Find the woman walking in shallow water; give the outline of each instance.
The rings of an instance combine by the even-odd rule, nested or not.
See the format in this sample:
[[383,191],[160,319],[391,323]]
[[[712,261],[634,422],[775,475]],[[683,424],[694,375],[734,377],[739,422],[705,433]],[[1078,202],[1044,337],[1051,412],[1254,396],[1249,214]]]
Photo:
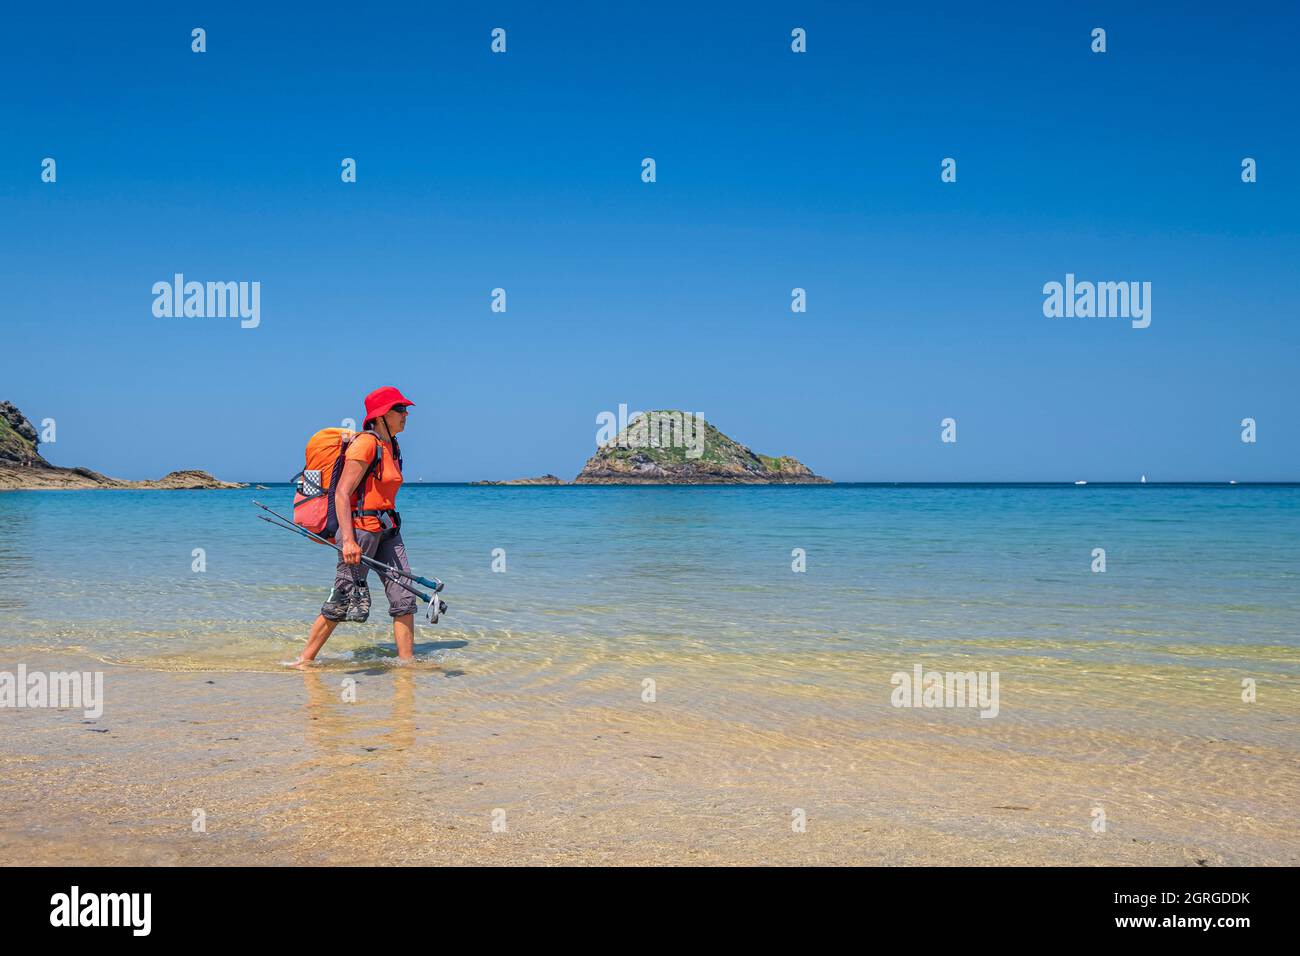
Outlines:
[[[361,562],[362,554],[410,573],[410,568],[400,532],[401,518],[394,505],[402,480],[402,459],[396,435],[404,430],[411,402],[392,386],[377,389],[366,396],[364,429],[348,446],[338,485],[330,490],[338,523],[337,542],[342,551],[332,590],[313,625],[307,643],[295,666],[311,663],[341,621],[363,622],[368,618],[371,602],[368,584],[369,566]],[[413,659],[415,597],[389,576],[382,576],[399,660]]]

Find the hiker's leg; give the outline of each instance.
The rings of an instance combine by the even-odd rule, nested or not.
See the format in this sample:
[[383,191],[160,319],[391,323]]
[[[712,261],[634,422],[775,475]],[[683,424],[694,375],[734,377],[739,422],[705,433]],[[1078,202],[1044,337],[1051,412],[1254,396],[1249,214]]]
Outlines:
[[[389,613],[394,623],[394,638],[400,659],[411,659],[413,655],[414,633],[413,620],[417,605],[415,596],[397,583],[398,579],[394,576],[380,573],[379,577],[383,581],[389,606]],[[400,533],[396,530],[384,535],[376,552],[377,560],[410,573],[410,567]]]
[[394,639],[397,646],[399,659],[406,660],[413,660],[414,630],[413,622],[414,618],[414,613],[393,618],[393,627]]
[[317,618],[312,627],[307,644],[299,658],[299,662],[312,661],[340,622],[326,618],[323,614]]
[[[384,572],[376,574],[383,583],[391,617],[395,619],[406,616],[413,616],[417,609],[417,601],[414,595],[401,584],[411,584],[408,579],[398,577]],[[394,530],[384,535],[375,553],[376,560],[409,573],[410,568],[405,549],[399,531]]]

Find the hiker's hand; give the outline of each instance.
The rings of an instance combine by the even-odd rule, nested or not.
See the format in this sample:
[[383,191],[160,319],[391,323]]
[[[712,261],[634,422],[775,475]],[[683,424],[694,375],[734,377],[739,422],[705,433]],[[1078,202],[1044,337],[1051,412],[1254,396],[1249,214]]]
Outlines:
[[343,543],[342,548],[343,561],[347,564],[354,565],[359,564],[362,551],[358,543],[354,540]]

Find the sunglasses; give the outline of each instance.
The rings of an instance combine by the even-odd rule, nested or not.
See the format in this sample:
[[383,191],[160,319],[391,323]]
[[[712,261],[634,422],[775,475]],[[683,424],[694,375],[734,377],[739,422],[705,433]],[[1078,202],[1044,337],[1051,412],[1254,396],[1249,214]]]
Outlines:
[[408,406],[402,405],[395,405],[389,410],[401,414],[406,414],[408,411]]

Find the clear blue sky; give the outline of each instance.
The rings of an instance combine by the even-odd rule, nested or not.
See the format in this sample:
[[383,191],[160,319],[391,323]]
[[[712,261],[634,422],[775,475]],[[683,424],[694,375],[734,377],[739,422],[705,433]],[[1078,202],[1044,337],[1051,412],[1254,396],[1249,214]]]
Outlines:
[[[530,4],[272,4],[10,5],[0,35],[0,285],[3,319],[0,396],[59,426],[49,459],[133,478],[194,466],[234,480],[288,479],[312,430],[358,413],[364,392],[395,383],[417,401],[404,442],[409,477],[448,481],[576,473],[593,449],[600,410],[685,407],[761,453],[791,453],[836,480],[1300,479],[1300,111],[1296,5],[1219,5],[1219,12],[1184,12],[1182,3],[848,5],[824,3]],[[262,326],[247,331],[232,319],[155,319],[150,286],[179,272],[193,279],[260,281]],[[1123,319],[1045,319],[1041,286],[1070,272],[1082,279],[1151,281],[1152,327],[1136,331]],[[939,443],[939,420],[958,419],[957,445]],[[490,54],[489,31],[508,29],[508,54]],[[789,52],[792,27],[808,29],[808,54]],[[789,312],[792,287],[808,289],[809,312]],[[1108,53],[1089,52],[1092,27],[1108,29]],[[1259,160],[1259,183],[1239,181],[1244,156]],[[507,289],[509,313],[489,311],[490,289]],[[1242,444],[1239,421],[1257,418],[1259,443]],[[207,28],[208,53],[190,52],[192,27]],[[340,182],[342,157],[357,158],[358,183]],[[958,182],[940,183],[942,158],[958,159]],[[58,183],[39,181],[44,156],[58,160]],[[644,156],[657,159],[658,183],[639,181]]]

